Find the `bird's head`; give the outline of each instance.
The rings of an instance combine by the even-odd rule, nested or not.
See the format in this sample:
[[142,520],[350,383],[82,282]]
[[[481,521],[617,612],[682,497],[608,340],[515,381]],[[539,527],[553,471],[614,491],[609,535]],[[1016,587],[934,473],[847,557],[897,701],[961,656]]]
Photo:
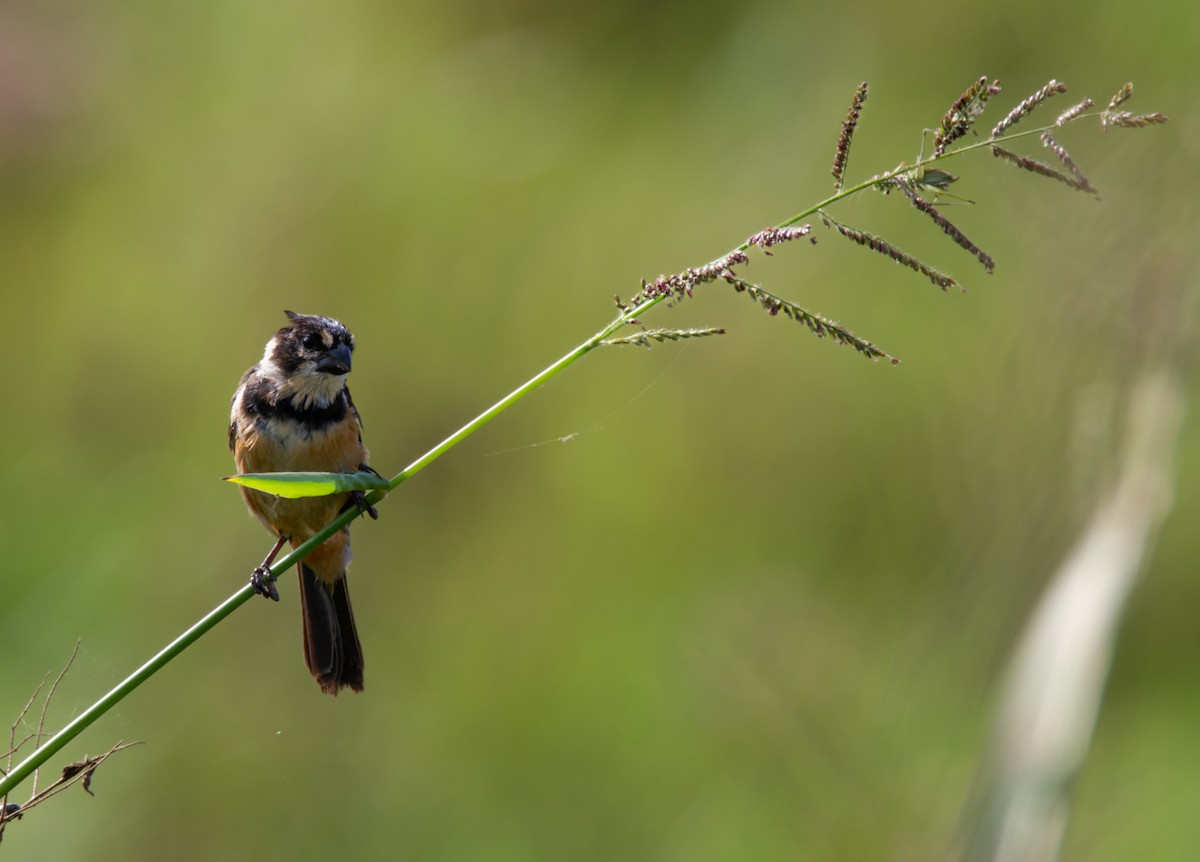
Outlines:
[[285,311],[291,323],[277,331],[267,345],[260,369],[280,381],[280,395],[291,397],[298,407],[325,407],[337,397],[344,385],[344,377],[351,371],[354,336],[338,321],[332,318]]

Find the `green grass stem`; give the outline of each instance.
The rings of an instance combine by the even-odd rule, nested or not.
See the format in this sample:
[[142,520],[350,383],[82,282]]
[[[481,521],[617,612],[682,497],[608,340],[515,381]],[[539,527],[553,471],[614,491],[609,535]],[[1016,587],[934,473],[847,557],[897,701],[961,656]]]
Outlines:
[[[36,749],[0,780],[0,797],[5,796],[69,742],[220,622],[256,594],[248,581],[244,586],[188,629],[91,706],[86,709]],[[599,331],[478,415],[414,461],[389,480],[389,492],[406,481],[523,398],[596,348],[622,328],[635,323],[640,316],[668,297],[664,294],[641,299],[631,307],[622,309],[618,316]],[[994,139],[990,138],[919,160],[912,165],[904,165],[839,191],[825,200],[790,217],[776,226],[780,229],[794,225],[843,199],[891,180],[915,168],[993,145]],[[351,507],[308,540],[275,562],[271,570],[277,575],[291,568],[320,544],[363,513]],[[1056,127],[1051,125],[1005,135],[1005,142],[1040,134]],[[388,492],[372,491],[365,499],[370,505],[380,502]],[[740,253],[749,250],[751,244],[749,240],[736,248]],[[1092,114],[1080,113],[1072,122]]]

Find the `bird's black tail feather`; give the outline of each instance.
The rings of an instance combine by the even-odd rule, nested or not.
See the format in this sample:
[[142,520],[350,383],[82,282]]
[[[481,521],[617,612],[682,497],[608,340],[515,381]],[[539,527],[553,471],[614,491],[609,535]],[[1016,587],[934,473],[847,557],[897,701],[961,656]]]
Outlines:
[[309,568],[302,563],[298,566],[303,616],[305,661],[311,673],[325,693],[336,695],[342,686],[357,691],[363,691],[363,657],[356,629],[345,576],[339,578],[330,587]]

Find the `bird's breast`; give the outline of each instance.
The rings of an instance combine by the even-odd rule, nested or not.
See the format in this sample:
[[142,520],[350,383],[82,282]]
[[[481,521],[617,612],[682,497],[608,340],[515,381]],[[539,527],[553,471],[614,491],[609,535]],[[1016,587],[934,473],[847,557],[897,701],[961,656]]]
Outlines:
[[[273,417],[261,418],[237,437],[234,454],[239,473],[277,472],[356,472],[367,460],[367,452],[361,442],[357,422],[347,421],[313,430],[291,420]],[[242,493],[248,508],[274,532],[302,540],[313,534],[336,516],[349,497],[345,494],[293,499],[283,498],[243,488]]]

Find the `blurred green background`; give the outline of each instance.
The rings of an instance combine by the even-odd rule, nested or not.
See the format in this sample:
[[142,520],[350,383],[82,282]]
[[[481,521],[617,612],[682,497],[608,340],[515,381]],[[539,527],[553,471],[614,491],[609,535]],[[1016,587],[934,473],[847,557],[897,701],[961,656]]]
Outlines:
[[[862,179],[915,157],[920,137],[967,84],[985,72],[1006,85],[983,128],[1053,76],[1073,88],[1042,120],[1089,94],[1102,104],[1127,79],[1138,85],[1130,110],[1168,112],[1171,124],[1138,132],[1074,126],[1062,138],[1104,196],[1100,203],[977,154],[948,165],[977,206],[950,213],[999,262],[993,277],[897,199],[863,195],[836,212],[956,275],[971,292],[943,295],[924,280],[823,230],[744,271],[768,288],[844,323],[904,360],[898,369],[866,361],[715,287],[646,324],[728,327],[723,339],[595,353],[397,492],[354,535],[353,593],[368,667],[365,695],[324,698],[303,668],[295,584],[286,576],[281,606],[250,603],[69,747],[54,763],[142,739],[97,772],[92,799],[76,788],[8,828],[1,851],[13,859],[715,860],[940,858],[958,837],[991,723],[1001,669],[1025,618],[1111,477],[1129,381],[1186,337],[1198,280],[1200,9],[1194,3],[840,4],[291,2],[125,3],[11,0],[0,8],[0,247],[7,400],[0,502],[0,717],[5,725],[82,637],[81,653],[48,712],[56,729],[240,585],[271,542],[221,477],[233,469],[225,441],[229,396],[288,308],[339,317],[359,340],[352,385],[376,468],[391,474],[603,324],[644,278],[702,263],[829,194],[833,144],[856,83],[872,82],[847,174]],[[1200,842],[1200,587],[1196,575],[1200,429],[1192,417],[1180,444],[1176,506],[1132,606],[1063,852],[1066,859],[1192,859]]]

